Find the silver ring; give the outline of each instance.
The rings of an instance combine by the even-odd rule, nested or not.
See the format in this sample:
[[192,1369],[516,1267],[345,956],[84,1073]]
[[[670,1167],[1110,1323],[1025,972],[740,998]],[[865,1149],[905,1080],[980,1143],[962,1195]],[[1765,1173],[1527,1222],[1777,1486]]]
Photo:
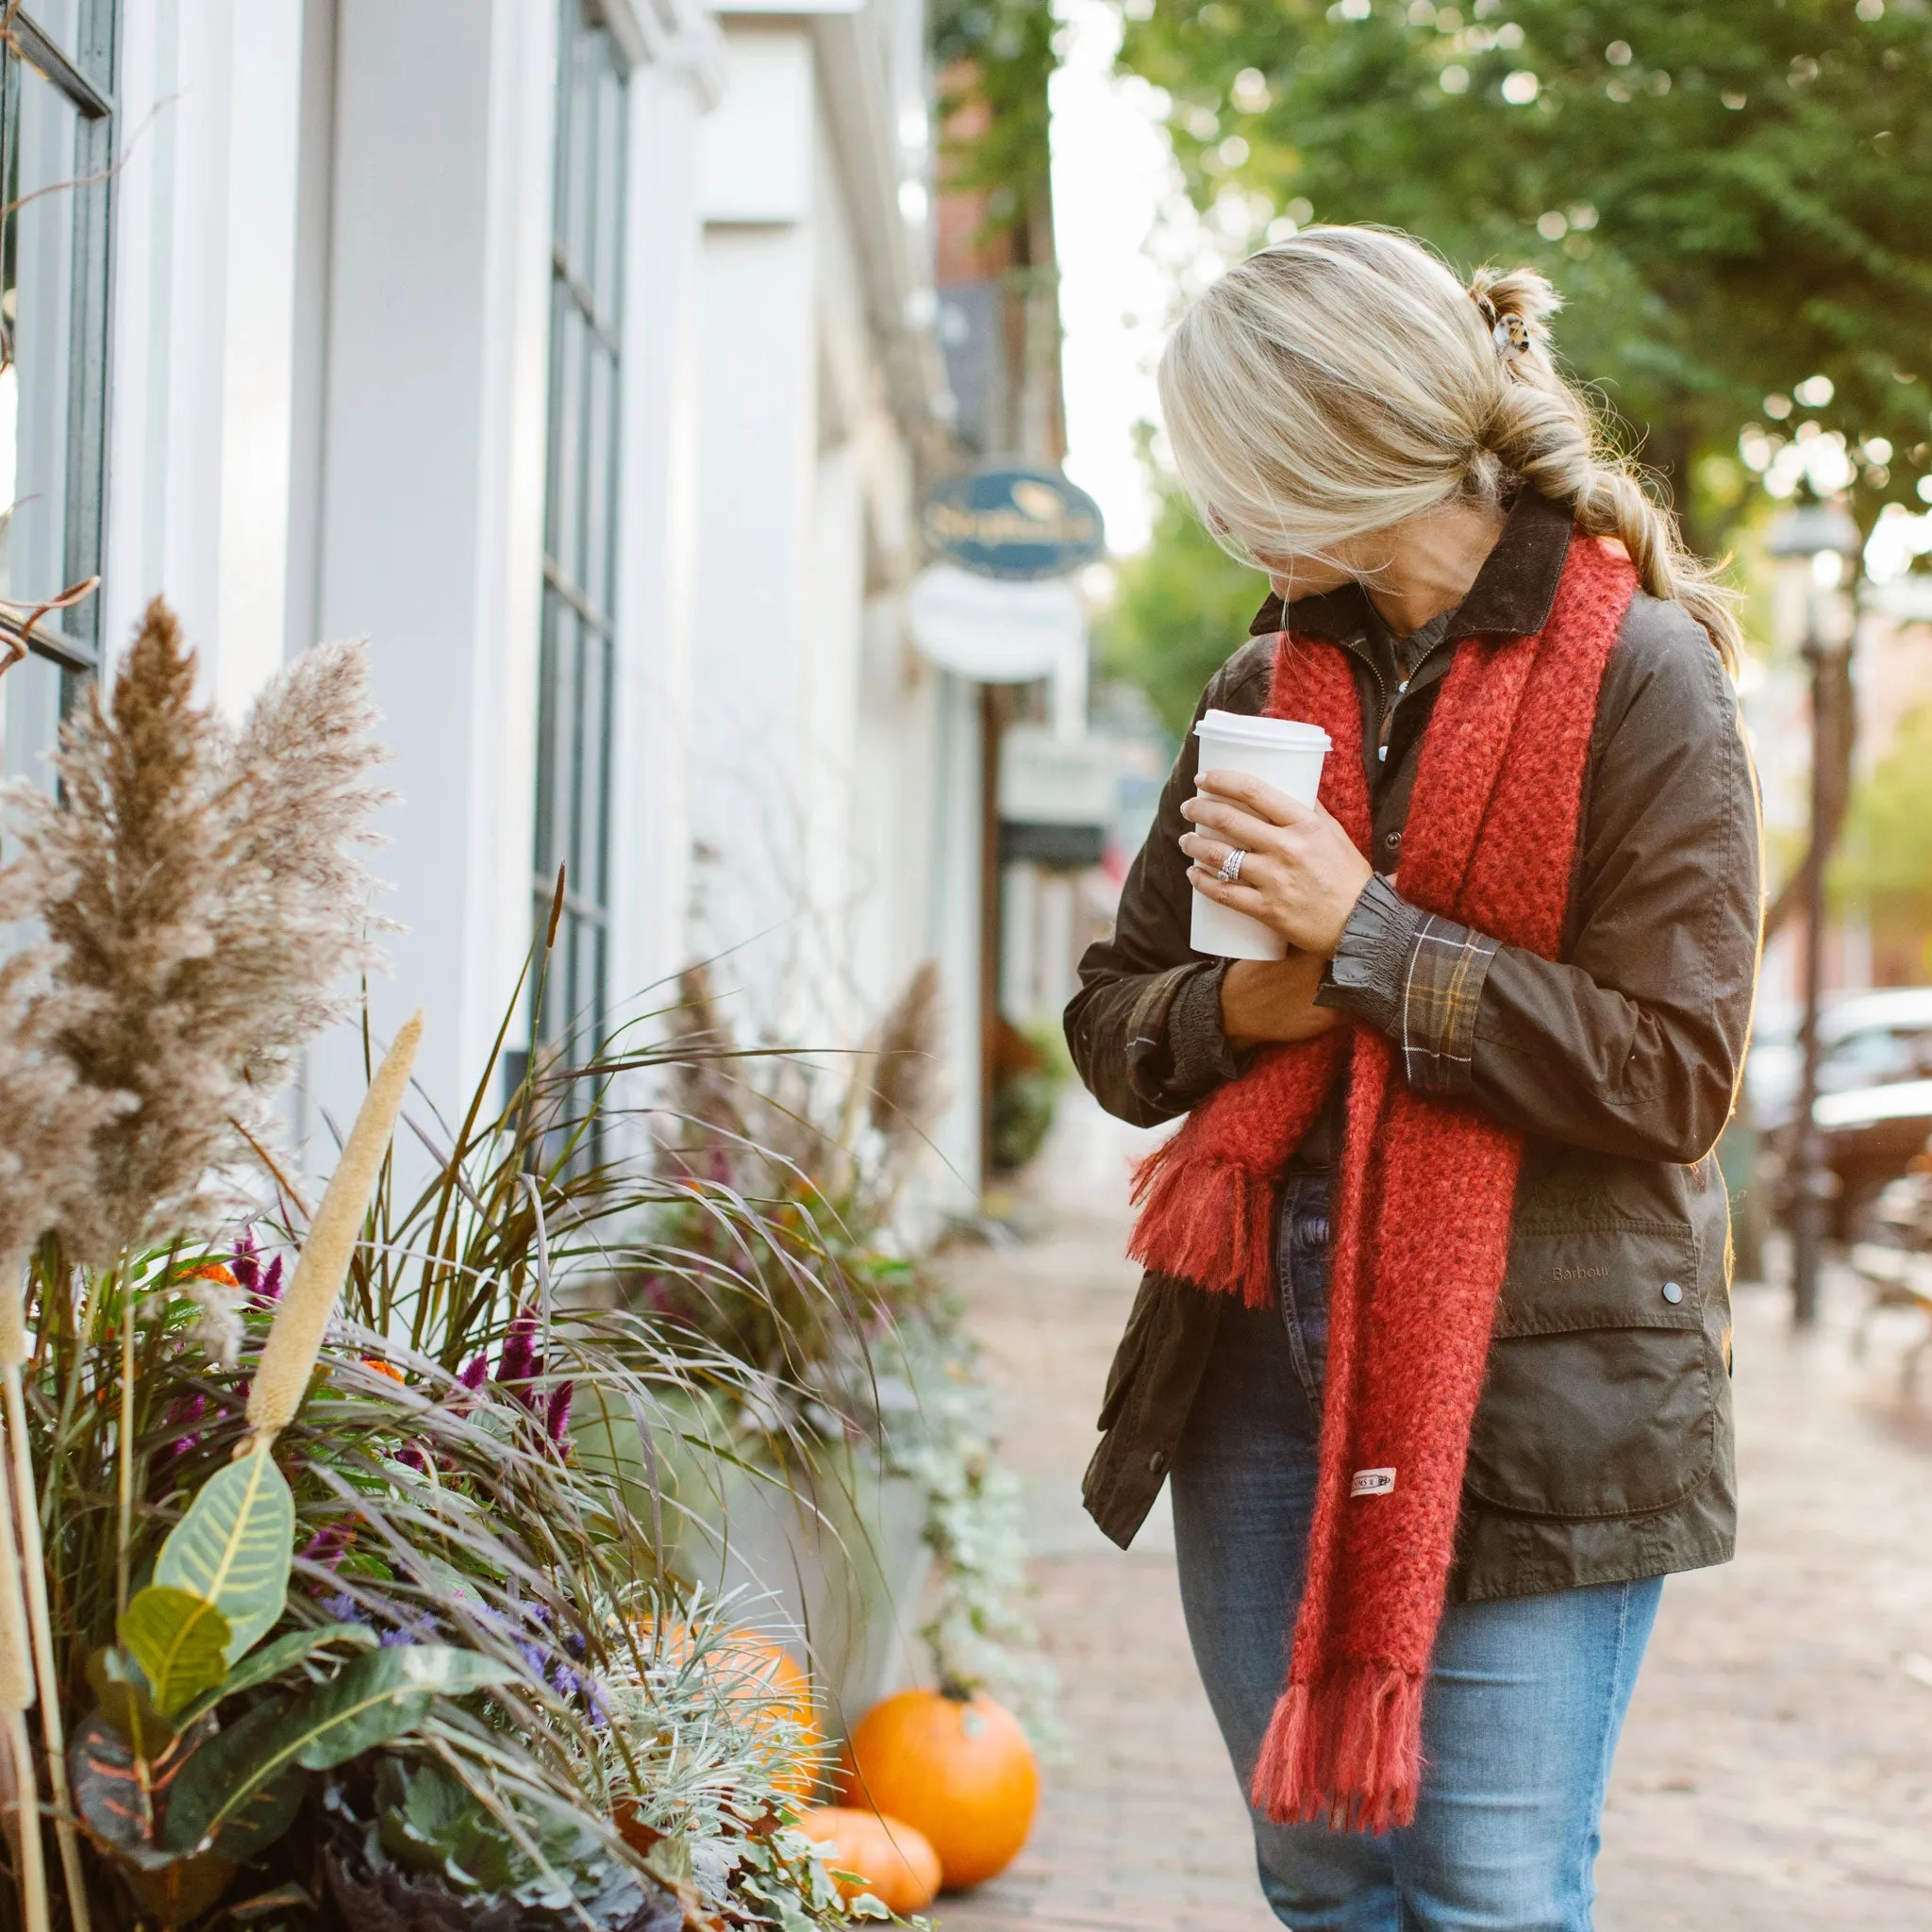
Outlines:
[[1230,848],[1216,875],[1222,883],[1238,883],[1246,852],[1241,848]]

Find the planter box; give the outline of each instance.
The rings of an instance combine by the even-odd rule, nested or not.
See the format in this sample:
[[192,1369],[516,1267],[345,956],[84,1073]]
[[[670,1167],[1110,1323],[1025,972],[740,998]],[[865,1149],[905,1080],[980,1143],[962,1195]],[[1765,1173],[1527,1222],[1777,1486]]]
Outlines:
[[835,1443],[823,1445],[809,1466],[785,1469],[709,1448],[695,1407],[687,1415],[668,1410],[647,1458],[634,1421],[624,1417],[573,1430],[582,1460],[614,1469],[636,1516],[653,1521],[653,1462],[664,1568],[710,1595],[730,1597],[733,1619],[784,1643],[811,1672],[827,1737],[842,1738],[877,1700],[919,1676],[916,1616],[932,1557],[922,1538],[926,1500],[918,1483],[882,1472],[871,1451]]

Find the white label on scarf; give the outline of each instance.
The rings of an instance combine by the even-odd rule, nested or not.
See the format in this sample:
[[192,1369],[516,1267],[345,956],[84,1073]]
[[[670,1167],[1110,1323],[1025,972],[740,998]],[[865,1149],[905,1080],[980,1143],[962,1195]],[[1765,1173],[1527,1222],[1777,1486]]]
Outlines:
[[1383,1495],[1391,1492],[1395,1485],[1396,1470],[1391,1467],[1370,1469],[1357,1472],[1351,1479],[1351,1496]]

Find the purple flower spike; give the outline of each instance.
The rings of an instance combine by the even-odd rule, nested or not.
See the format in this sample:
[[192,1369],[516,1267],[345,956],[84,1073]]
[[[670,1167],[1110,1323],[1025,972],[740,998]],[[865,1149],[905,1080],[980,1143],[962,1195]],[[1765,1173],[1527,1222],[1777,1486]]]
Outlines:
[[335,1621],[366,1624],[369,1620],[356,1598],[349,1591],[343,1591],[320,1600],[319,1607]]
[[237,1242],[228,1265],[239,1286],[252,1296],[257,1295],[260,1278],[259,1250],[252,1226],[243,1230]]
[[265,1273],[261,1274],[256,1295],[258,1302],[264,1306],[272,1306],[279,1302],[283,1289],[284,1257],[278,1253],[272,1258]]
[[550,1396],[545,1422],[546,1433],[551,1442],[560,1446],[566,1439],[574,1397],[574,1381],[564,1381],[557,1386]]
[[512,1319],[506,1336],[500,1356],[496,1378],[499,1383],[513,1390],[531,1379],[539,1372],[539,1360],[535,1345],[536,1319],[528,1314],[520,1314]]
[[402,1465],[427,1476],[430,1467],[429,1460],[424,1450],[417,1443],[409,1443],[399,1450],[395,1459]]
[[461,1386],[473,1392],[480,1389],[488,1375],[488,1362],[487,1354],[478,1354],[460,1373],[458,1379]]
[[198,1425],[208,1414],[208,1403],[206,1395],[198,1391],[176,1400],[171,1405],[165,1419],[167,1424],[177,1432],[155,1451],[151,1465],[157,1472],[175,1458],[191,1452],[200,1444],[202,1438]]
[[325,1566],[332,1571],[339,1566],[347,1550],[350,1539],[350,1526],[346,1521],[339,1521],[325,1525],[314,1534],[299,1554],[300,1558]]

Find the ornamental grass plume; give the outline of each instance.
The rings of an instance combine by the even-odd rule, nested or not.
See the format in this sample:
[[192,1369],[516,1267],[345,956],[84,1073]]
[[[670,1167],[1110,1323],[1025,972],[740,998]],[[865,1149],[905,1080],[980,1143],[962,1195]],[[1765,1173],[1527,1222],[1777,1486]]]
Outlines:
[[87,1125],[87,1158],[70,1159],[50,1192],[58,1227],[75,1257],[103,1264],[138,1244],[201,1225],[214,1209],[209,1178],[264,1125],[266,1098],[298,1045],[338,1010],[329,994],[352,966],[369,958],[365,875],[358,850],[377,794],[367,781],[376,758],[361,647],[326,645],[308,654],[260,694],[238,736],[193,698],[197,664],[171,611],[154,601],[105,698],[97,687],[64,730],[56,763],[61,798],[15,786],[9,799],[20,855],[8,876],[47,934],[49,994],[57,1006],[48,1043],[71,1071]]
[[886,1142],[889,1162],[898,1167],[927,1140],[946,1104],[944,1009],[937,963],[927,959],[917,968],[906,988],[881,1023],[876,1056],[873,1068],[870,1110],[872,1124]]
[[242,1452],[265,1452],[294,1415],[307,1391],[329,1320],[337,1305],[408,1087],[424,1025],[420,1010],[400,1030],[370,1085],[303,1244],[295,1270],[268,1335],[245,1410],[253,1430]]
[[685,967],[677,978],[679,1002],[667,1016],[672,1041],[678,1056],[672,1069],[674,1108],[684,1124],[686,1142],[691,1146],[716,1146],[720,1141],[742,1141],[746,1126],[735,1092],[736,1081],[730,1068],[736,1054],[731,1025],[721,1010],[708,963],[699,960]]

